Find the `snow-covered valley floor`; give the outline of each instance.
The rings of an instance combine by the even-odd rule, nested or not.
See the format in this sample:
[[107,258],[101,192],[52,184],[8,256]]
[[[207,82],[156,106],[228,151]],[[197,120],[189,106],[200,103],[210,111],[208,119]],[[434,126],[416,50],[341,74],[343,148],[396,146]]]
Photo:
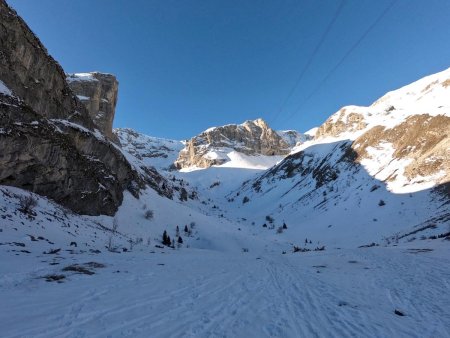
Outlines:
[[[145,247],[127,253],[71,253],[62,251],[54,256],[14,255],[0,261],[0,296],[1,302],[0,329],[2,337],[282,337],[450,337],[450,247],[447,241],[420,241],[396,247],[381,247],[346,249],[331,249],[326,251],[282,254],[282,248],[273,244],[251,249],[247,252],[202,250],[193,248],[176,250]],[[103,268],[87,265],[93,275],[71,272],[62,272],[62,268],[72,264],[83,264],[89,262],[105,264]],[[67,276],[62,282],[48,282],[40,277],[53,274]],[[53,266],[48,262],[59,262]]]

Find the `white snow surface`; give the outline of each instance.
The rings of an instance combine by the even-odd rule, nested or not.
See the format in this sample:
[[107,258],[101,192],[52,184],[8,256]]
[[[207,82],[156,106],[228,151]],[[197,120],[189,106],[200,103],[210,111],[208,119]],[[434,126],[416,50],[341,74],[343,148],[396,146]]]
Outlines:
[[[0,284],[2,337],[149,337],[310,337],[348,336],[369,337],[447,337],[450,333],[450,291],[449,280],[450,249],[448,242],[428,240],[391,247],[353,248],[330,248],[325,251],[293,253],[290,233],[286,238],[270,239],[255,235],[253,229],[242,228],[225,220],[203,215],[148,191],[141,198],[139,204],[128,194],[116,218],[119,222],[118,233],[112,237],[115,245],[129,248],[128,239],[144,236],[144,242],[134,246],[132,251],[112,253],[105,249],[113,219],[109,217],[84,217],[71,214],[40,196],[33,221],[17,210],[17,199],[12,194],[24,195],[20,189],[0,186],[0,210],[8,216],[1,222],[0,269]],[[163,228],[173,237],[177,226],[192,221],[197,222],[192,237],[182,235],[186,243],[179,249],[157,248]],[[62,269],[75,264],[95,273],[88,275]],[[142,216],[146,202],[155,212],[155,218],[149,221]],[[45,276],[62,274],[66,277],[60,282],[47,282]],[[62,249],[56,254],[47,253],[56,248]],[[102,264],[103,268],[95,267],[91,262]],[[406,316],[395,315],[396,309]],[[69,246],[74,240],[78,247]]]
[[8,88],[4,82],[0,80],[0,93],[6,95],[11,96],[13,95],[11,90]]
[[85,96],[81,95],[76,95],[79,100],[84,101],[90,100],[90,97]]
[[70,74],[67,74],[66,80],[67,82],[82,81],[92,81],[94,82],[98,81],[93,75],[92,73],[74,73]]

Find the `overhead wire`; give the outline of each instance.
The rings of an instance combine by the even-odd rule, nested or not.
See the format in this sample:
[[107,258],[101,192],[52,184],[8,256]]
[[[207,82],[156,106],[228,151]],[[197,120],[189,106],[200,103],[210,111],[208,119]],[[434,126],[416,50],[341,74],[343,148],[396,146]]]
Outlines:
[[285,106],[296,90],[301,81],[302,81],[305,74],[310,67],[317,54],[328,35],[332,29],[343,8],[345,4],[345,0],[341,0],[340,3],[331,20],[327,26],[320,39],[307,61],[303,68],[299,74],[296,81],[286,97],[280,106],[273,120],[275,122],[283,110]]
[[350,48],[340,60],[321,81],[313,90],[293,112],[288,117],[283,120],[287,121],[297,114],[300,110],[308,101],[310,99],[318,92],[327,81],[345,61],[366,37],[376,26],[384,17],[395,4],[399,0],[392,0],[390,4],[380,13],[376,19],[364,32],[360,37]]

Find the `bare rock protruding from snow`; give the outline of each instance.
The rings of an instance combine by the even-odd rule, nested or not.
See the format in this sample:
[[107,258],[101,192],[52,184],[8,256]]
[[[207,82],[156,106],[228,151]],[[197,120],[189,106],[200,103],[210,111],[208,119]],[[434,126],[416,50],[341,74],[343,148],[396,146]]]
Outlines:
[[403,122],[392,128],[388,128],[381,126],[374,127],[356,139],[352,147],[358,154],[358,161],[367,167],[370,174],[396,188],[391,189],[401,191],[403,187],[426,184],[431,187],[438,184],[450,182],[450,116],[441,115],[433,116],[423,114],[410,116]]
[[214,127],[207,130],[187,141],[186,146],[180,153],[174,165],[179,169],[190,167],[206,168],[215,165],[219,165],[224,163],[228,160],[219,154],[233,150],[246,155],[287,155],[290,151],[290,146],[279,134],[269,127],[265,121],[261,119],[257,119],[253,121],[249,120],[240,125],[232,124],[219,127]]
[[118,96],[118,81],[114,75],[96,72],[92,72],[90,73],[83,73],[67,74],[67,82],[74,93],[87,109],[91,118],[99,130],[111,140],[117,142],[117,137],[112,133],[112,128]]
[[354,132],[362,130],[367,127],[367,123],[365,122],[364,115],[360,113],[361,107],[352,106],[348,106],[341,109],[336,113],[329,118],[326,122],[319,127],[316,133],[316,138],[327,137],[336,137],[340,135],[345,132],[348,133]]
[[14,186],[46,196],[78,213],[93,215],[105,214],[113,216],[123,199],[123,191],[127,188],[136,198],[140,188],[144,186],[143,179],[126,159],[123,153],[99,132],[94,130],[95,126],[86,108],[73,93],[66,81],[66,76],[60,65],[48,54],[45,48],[15,11],[8,6],[4,0],[0,0],[0,79],[2,88],[0,94],[0,184]]

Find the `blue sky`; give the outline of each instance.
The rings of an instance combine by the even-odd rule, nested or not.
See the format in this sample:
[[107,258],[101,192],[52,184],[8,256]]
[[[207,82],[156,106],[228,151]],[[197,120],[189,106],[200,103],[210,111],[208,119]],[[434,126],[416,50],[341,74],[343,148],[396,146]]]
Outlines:
[[319,124],[345,104],[368,105],[386,92],[409,83],[424,76],[450,67],[450,0],[345,0],[342,5],[340,0],[176,0],[76,0],[6,0],[26,21],[66,72],[100,71],[116,74],[120,83],[114,127],[129,127],[153,136],[180,139],[189,138],[209,127],[263,117],[276,129],[294,129],[305,131]]

